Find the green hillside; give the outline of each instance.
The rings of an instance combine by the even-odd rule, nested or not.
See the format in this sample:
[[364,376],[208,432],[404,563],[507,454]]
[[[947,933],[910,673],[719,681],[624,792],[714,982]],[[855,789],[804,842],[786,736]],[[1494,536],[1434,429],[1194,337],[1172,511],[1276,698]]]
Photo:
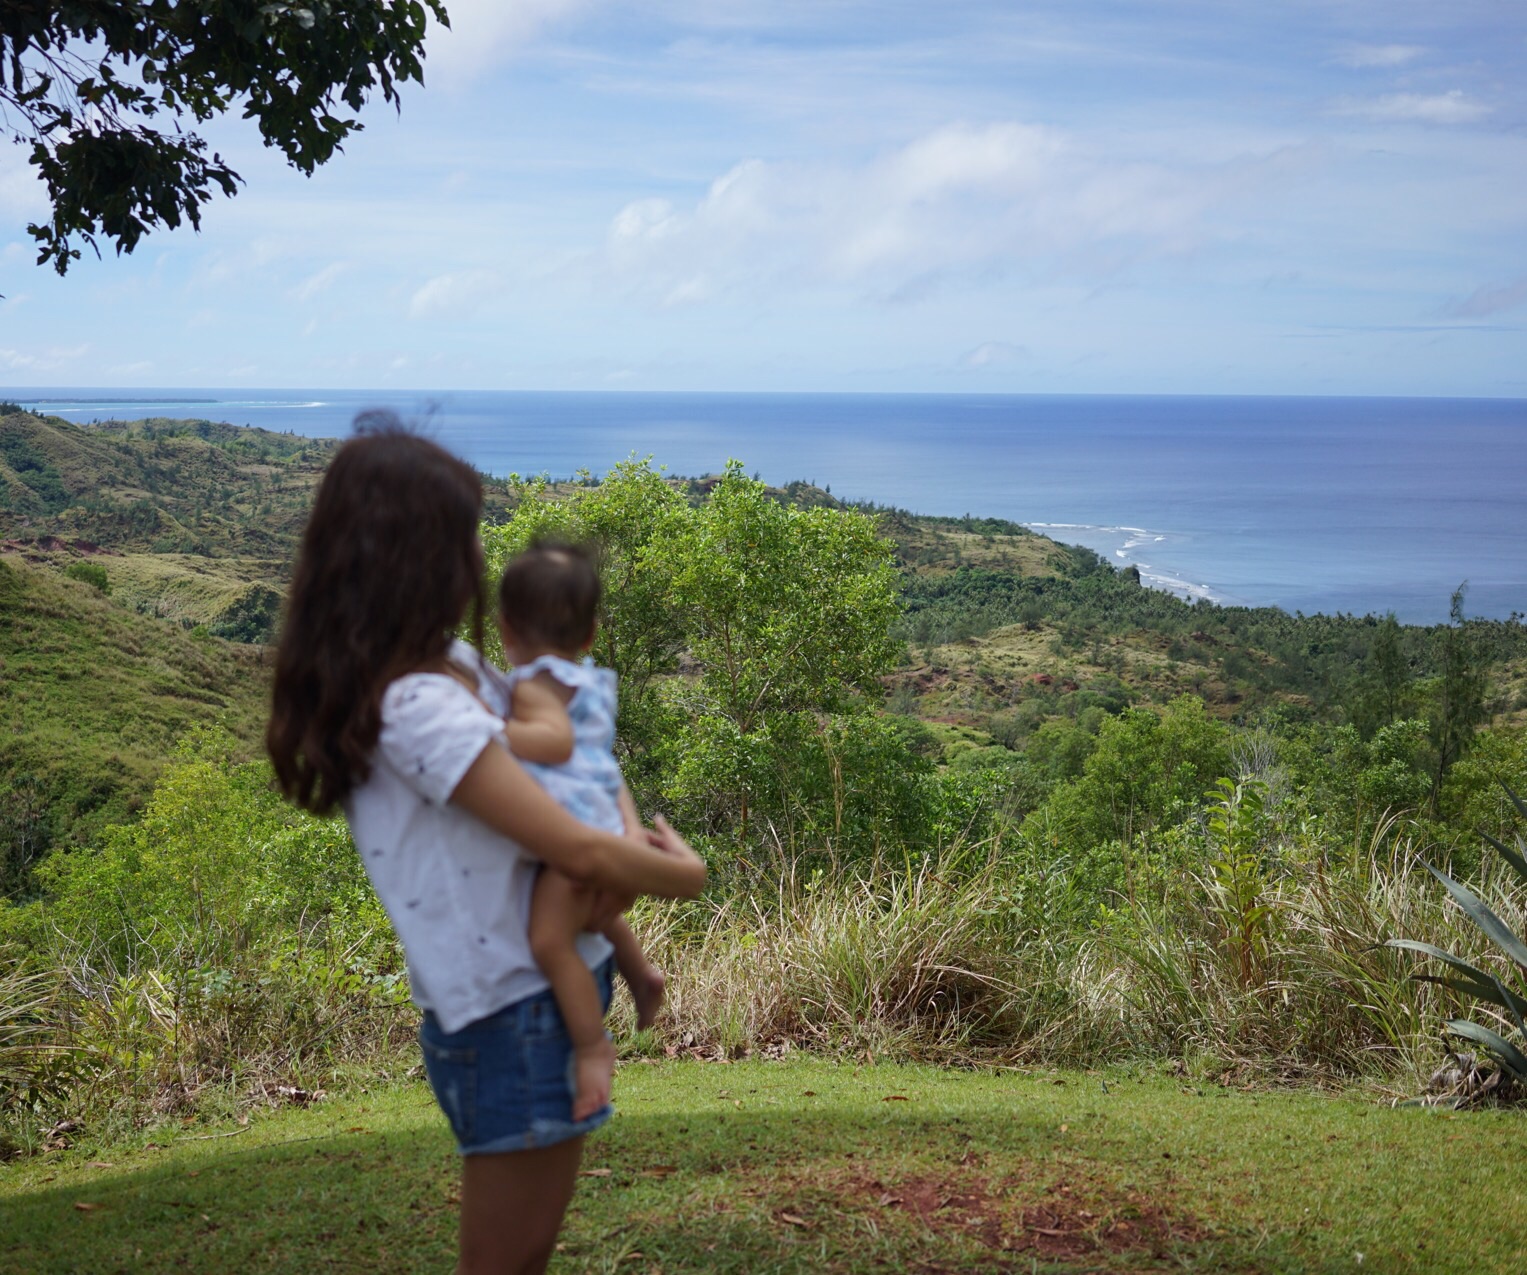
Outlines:
[[267,673],[262,649],[197,635],[115,604],[89,583],[70,579],[12,553],[0,555],[0,851],[7,886],[51,843],[81,841],[106,823],[123,821],[141,804],[179,739],[198,724],[218,724],[230,732],[250,756],[257,751],[264,713]]
[[204,421],[153,420],[85,426],[13,411],[0,419],[0,537],[35,546],[51,537],[121,551],[194,553],[212,557],[284,557],[300,533],[312,489],[336,444]]
[[[269,642],[279,611],[279,602],[314,489],[338,443],[334,440],[317,440],[217,422],[162,419],[78,425],[0,404],[0,550],[60,569],[88,559],[104,570],[113,598],[136,611],[244,642]],[[485,478],[485,502],[490,517],[502,517],[510,504],[505,484]]]
[[[9,731],[0,764],[0,790],[10,794],[0,840],[14,861],[53,841],[70,841],[141,802],[180,733],[218,715],[251,751],[256,748],[264,682],[259,650],[237,644],[269,641],[311,493],[336,444],[222,424],[160,420],[81,426],[0,407],[0,557],[6,563],[0,692]],[[1191,604],[1141,585],[1084,548],[1061,545],[1016,523],[984,518],[938,518],[861,505],[895,546],[903,607],[893,635],[905,644],[902,663],[884,679],[888,710],[921,723],[929,755],[942,764],[1005,766],[1039,748],[1081,762],[1104,720],[1134,705],[1163,705],[1186,693],[1227,724],[1353,724],[1365,739],[1392,720],[1434,716],[1445,627],[1392,626],[1372,617],[1292,616],[1275,609]],[[1520,623],[1469,622],[1470,658],[1489,667],[1485,725],[1516,726],[1527,720],[1527,632]],[[768,490],[775,500],[808,507],[840,507],[831,495],[806,483]],[[487,518],[501,522],[522,496],[505,482],[487,479]],[[717,478],[668,479],[693,505],[705,500]],[[1394,655],[1388,690],[1377,670],[1377,652],[1387,641]],[[582,484],[555,484],[545,491],[551,500],[578,499]]]

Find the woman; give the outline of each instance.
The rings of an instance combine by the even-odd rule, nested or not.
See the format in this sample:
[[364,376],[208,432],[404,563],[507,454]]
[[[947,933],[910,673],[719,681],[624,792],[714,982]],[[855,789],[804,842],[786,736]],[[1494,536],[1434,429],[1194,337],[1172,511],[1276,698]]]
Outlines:
[[[575,1182],[585,1134],[609,1117],[608,1106],[584,1121],[571,1120],[570,1041],[528,945],[529,904],[538,861],[604,891],[604,915],[621,911],[637,893],[692,898],[704,886],[704,864],[665,822],[640,842],[587,827],[563,811],[513,759],[504,745],[502,675],[453,634],[467,616],[481,645],[483,558],[477,534],[481,487],[472,469],[387,416],[370,416],[340,449],[319,487],[294,573],[278,652],[267,744],[279,784],[291,801],[318,814],[342,807],[366,867],[404,947],[415,1002],[425,1011],[420,1037],[430,1082],[463,1152],[459,1271],[523,1274],[544,1270]],[[579,947],[608,1000],[610,955],[607,940],[589,933]]]

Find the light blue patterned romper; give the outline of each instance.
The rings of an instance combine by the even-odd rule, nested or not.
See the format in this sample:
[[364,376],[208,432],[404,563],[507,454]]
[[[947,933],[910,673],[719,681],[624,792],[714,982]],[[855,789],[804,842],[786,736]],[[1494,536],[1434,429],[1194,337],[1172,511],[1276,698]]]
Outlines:
[[619,834],[624,828],[618,798],[624,782],[613,751],[617,705],[616,673],[595,665],[591,658],[577,663],[555,655],[544,655],[525,665],[515,667],[507,677],[510,691],[521,679],[532,678],[544,670],[574,693],[566,707],[574,732],[574,749],[568,761],[555,766],[521,762],[564,809],[586,824]]

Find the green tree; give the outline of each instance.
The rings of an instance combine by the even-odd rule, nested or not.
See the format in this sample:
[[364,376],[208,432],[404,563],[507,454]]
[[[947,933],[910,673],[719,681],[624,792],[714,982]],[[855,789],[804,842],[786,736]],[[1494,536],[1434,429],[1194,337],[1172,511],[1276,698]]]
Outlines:
[[1435,757],[1431,797],[1432,812],[1437,813],[1441,791],[1449,770],[1468,751],[1476,729],[1488,719],[1487,703],[1488,681],[1486,657],[1463,614],[1465,585],[1460,585],[1450,599],[1450,623],[1439,630],[1434,708],[1431,719],[1431,731]]
[[29,884],[30,871],[48,847],[52,834],[48,795],[43,783],[32,773],[0,775],[0,898],[23,893]]
[[1158,713],[1148,708],[1133,708],[1102,721],[1095,748],[1085,760],[1081,778],[1056,788],[1042,807],[1025,820],[1025,833],[1043,838],[1065,852],[1082,852],[1111,841],[1151,849],[1160,831],[1199,810],[1201,795],[1230,768],[1228,728],[1207,716],[1200,698],[1183,694]]
[[867,696],[880,697],[879,676],[890,669],[898,650],[889,633],[899,607],[890,544],[880,539],[870,518],[851,511],[783,506],[733,460],[707,500],[663,547],[672,564],[671,600],[684,625],[688,649],[698,676],[682,696],[694,723],[676,742],[686,756],[675,779],[674,795],[727,804],[740,835],[746,838],[756,799],[769,790],[760,772],[777,764],[778,746],[799,735],[798,715],[824,717],[851,711]]
[[1456,849],[1477,849],[1476,833],[1482,833],[1508,841],[1515,826],[1515,811],[1505,789],[1527,795],[1527,730],[1515,727],[1484,730],[1474,736],[1468,753],[1450,768],[1441,797],[1441,814],[1450,827],[1467,832],[1468,838]]
[[76,238],[98,252],[97,234],[129,253],[150,228],[200,224],[200,211],[216,189],[231,197],[243,179],[184,122],[200,125],[236,107],[257,125],[263,141],[306,174],[328,161],[360,123],[352,117],[375,91],[397,106],[399,84],[422,79],[422,44],[428,16],[447,22],[443,0],[299,0],[74,0],[70,3],[8,0],[0,8],[0,116],[46,184],[53,212],[49,221],[27,227],[39,246],[38,265],[49,261],[61,275],[80,254]]
[[218,964],[236,962],[238,951],[277,943],[325,921],[354,937],[385,933],[385,921],[342,820],[317,820],[294,811],[274,791],[268,764],[231,761],[237,744],[221,731],[199,728],[184,737],[138,821],[107,828],[93,847],[47,857],[33,872],[40,898],[28,906],[0,912],[0,940],[14,937],[41,947],[58,943],[90,951],[92,957],[123,969],[136,959]]
[[[538,537],[560,539],[598,547],[604,595],[593,653],[596,662],[617,672],[620,684],[619,736],[629,784],[642,796],[651,766],[651,750],[669,716],[658,693],[659,678],[674,671],[685,628],[670,599],[674,559],[666,547],[681,521],[692,515],[687,504],[649,460],[632,459],[615,466],[599,484],[581,485],[558,499],[543,480],[510,480],[519,503],[508,523],[482,529],[491,592],[505,563]],[[498,638],[490,633],[489,646],[496,650]]]
[[833,712],[848,706],[861,693],[879,689],[876,679],[890,667],[898,651],[888,632],[897,614],[896,579],[889,545],[878,537],[871,519],[850,511],[788,507],[772,499],[763,484],[747,477],[740,463],[732,461],[709,497],[665,547],[673,562],[672,599],[685,622],[691,653],[699,666],[707,705],[748,733],[763,714],[779,711]]
[[899,608],[890,548],[863,514],[823,507],[807,509],[782,504],[734,461],[702,502],[692,506],[647,460],[618,465],[602,482],[556,491],[539,481],[517,484],[520,503],[506,525],[482,530],[490,574],[538,535],[598,545],[606,595],[593,657],[621,677],[621,759],[640,804],[670,809],[693,832],[744,838],[770,828],[782,842],[863,848],[909,837],[920,811],[920,783],[931,767],[917,758],[903,728],[879,719],[880,675],[889,669],[899,649],[888,635]]
[[1401,628],[1392,612],[1379,624],[1368,652],[1365,671],[1354,714],[1367,735],[1377,729],[1390,725],[1404,716],[1410,701],[1411,668],[1403,645]]

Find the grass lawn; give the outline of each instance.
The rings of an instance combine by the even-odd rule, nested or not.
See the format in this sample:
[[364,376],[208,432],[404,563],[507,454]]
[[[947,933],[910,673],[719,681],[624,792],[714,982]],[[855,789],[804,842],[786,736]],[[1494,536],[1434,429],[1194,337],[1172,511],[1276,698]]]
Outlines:
[[[973,1073],[926,1068],[802,1061],[719,1064],[679,1061],[624,1066],[616,1080],[620,1115],[591,1140],[556,1271],[901,1272],[1418,1271],[1520,1272],[1527,1249],[1527,1216],[1520,1207],[1523,1117],[1506,1111],[1447,1115],[1312,1094],[1199,1089],[1157,1074]],[[427,1089],[413,1083],[255,1116],[247,1126],[162,1128],[112,1146],[85,1145],[0,1168],[0,1269],[31,1272],[194,1271],[448,1271],[452,1260],[456,1161]]]

